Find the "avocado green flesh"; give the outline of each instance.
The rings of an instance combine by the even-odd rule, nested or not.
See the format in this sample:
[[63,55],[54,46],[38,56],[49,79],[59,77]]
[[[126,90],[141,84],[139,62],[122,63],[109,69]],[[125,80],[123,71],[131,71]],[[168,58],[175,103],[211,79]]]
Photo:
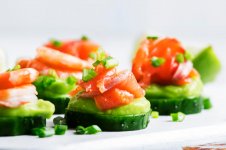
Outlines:
[[66,96],[64,97],[56,98],[48,97],[50,98],[37,96],[41,99],[45,99],[47,101],[52,102],[50,103],[54,104],[55,108],[55,110],[54,114],[63,114],[65,113],[65,109],[66,109],[70,100],[70,97]]
[[160,86],[162,85],[153,84],[146,88],[146,93],[145,97],[148,99],[155,98],[188,98],[199,97],[201,94],[203,87],[203,85],[201,80],[198,76],[197,78],[194,78],[192,82],[183,86],[172,85]]
[[127,105],[122,106],[117,108],[111,109],[104,111],[102,111],[99,109],[97,107],[94,100],[91,98],[75,98],[70,101],[67,109],[71,111],[81,112],[90,114],[94,114],[113,115],[117,116],[126,115],[133,115],[142,114],[146,113],[150,111],[150,102],[143,97],[144,98],[138,98],[134,100],[135,101]]
[[201,51],[193,60],[194,69],[195,67],[199,73],[200,73],[202,81],[205,83],[210,82],[214,80],[221,69],[221,64],[218,58],[214,52],[211,46],[209,46]]
[[15,108],[6,108],[0,107],[0,117],[27,117],[38,116],[42,116],[46,118],[50,118],[53,114],[55,110],[55,108],[53,104],[47,101],[42,100],[38,100],[37,103],[31,103],[25,104],[19,107]]
[[76,86],[73,82],[73,84],[66,83],[68,82],[62,79],[55,78],[51,76],[39,76],[37,80],[33,83],[36,87],[38,94],[39,97],[44,97],[57,98],[61,98],[68,97],[68,93],[73,90]]

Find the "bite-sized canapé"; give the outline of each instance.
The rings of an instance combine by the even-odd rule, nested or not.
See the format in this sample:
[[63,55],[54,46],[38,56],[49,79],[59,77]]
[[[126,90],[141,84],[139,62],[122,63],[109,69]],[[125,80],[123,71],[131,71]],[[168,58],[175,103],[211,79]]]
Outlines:
[[150,111],[150,103],[145,99],[144,94],[144,90],[140,87],[135,78],[133,74],[129,71],[118,71],[116,67],[118,64],[116,60],[112,57],[103,55],[104,54],[98,51],[96,61],[91,69],[84,69],[82,79],[75,90],[70,94],[74,95],[68,106],[66,110],[65,118],[67,123],[69,127],[73,128],[80,125],[85,126],[93,125],[97,125],[104,131],[122,131],[137,130],[146,128],[148,124]]
[[23,68],[28,68],[26,67],[34,68],[40,72],[40,76],[38,78],[34,83],[37,89],[38,93],[38,97],[42,99],[48,100],[54,104],[56,108],[55,114],[64,113],[70,99],[69,93],[76,87],[76,80],[82,77],[82,70],[85,68],[91,68],[94,60],[88,56],[90,55],[98,50],[99,46],[88,40],[88,39],[83,38],[80,40],[68,40],[62,41],[56,40],[52,40],[43,46],[37,49],[37,56],[33,59],[22,59],[17,62]]
[[6,72],[0,74],[0,130],[0,136],[11,136],[18,135],[31,134],[31,129],[38,127],[44,127],[46,124],[46,118],[50,118],[54,112],[54,105],[49,102],[41,100],[38,100],[35,86],[31,84],[37,79],[39,72],[31,68],[25,68],[27,69],[10,70]]
[[92,66],[93,60],[90,56],[97,51],[100,47],[100,46],[94,43],[87,38],[85,37],[84,37],[79,40],[50,40],[48,43],[41,47],[37,49],[37,54],[35,58],[33,59],[19,59],[18,64],[23,68],[28,68],[26,67],[34,68],[39,71],[42,75],[44,74],[48,74],[49,70],[55,70],[58,76],[64,78],[65,78],[70,75],[74,75],[76,77],[81,78],[81,73],[83,68],[91,68]]
[[194,69],[190,58],[190,54],[186,51],[178,40],[174,38],[166,38],[148,37],[142,41],[138,47],[136,54],[133,60],[132,70],[139,84],[145,89],[146,93],[145,97],[151,102],[152,109],[159,112],[162,115],[168,115],[175,112],[183,112],[187,114],[197,113],[201,111],[203,106],[201,95],[203,85],[198,72]]

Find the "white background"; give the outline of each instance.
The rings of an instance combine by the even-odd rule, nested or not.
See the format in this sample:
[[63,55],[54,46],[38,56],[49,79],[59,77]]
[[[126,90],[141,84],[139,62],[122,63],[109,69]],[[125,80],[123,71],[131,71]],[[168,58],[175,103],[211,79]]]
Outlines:
[[15,61],[15,55],[20,53],[19,57],[26,56],[33,56],[37,47],[51,38],[79,38],[83,34],[87,35],[92,39],[102,45],[108,51],[122,61],[129,62],[130,57],[125,57],[133,51],[134,44],[138,37],[146,33],[157,35],[176,37],[180,39],[182,43],[194,46],[200,45],[213,44],[217,53],[221,58],[225,54],[225,50],[217,47],[220,45],[224,46],[226,39],[226,1],[222,0],[0,0],[0,47],[8,52],[10,62]]
[[226,16],[226,2],[222,0],[146,0],[0,0],[0,16],[1,20],[0,27],[0,32],[19,34],[25,35],[35,33],[33,32],[43,33],[49,35],[56,35],[62,32],[66,32],[70,35],[85,34],[100,34],[106,36],[111,36],[111,34],[127,34],[136,35],[148,31],[156,31],[167,35],[196,36],[213,36],[221,38],[226,37]]
[[[226,120],[222,103],[226,97],[223,91],[226,87],[226,83],[225,79],[226,73],[226,63],[225,59],[226,53],[226,0],[0,0],[0,47],[7,53],[8,59],[8,63],[11,67],[19,57],[34,57],[36,48],[53,37],[61,39],[68,38],[79,38],[84,34],[88,36],[93,40],[102,45],[104,49],[117,58],[121,63],[121,68],[130,69],[130,64],[135,42],[140,36],[146,33],[164,36],[177,37],[185,46],[200,47],[210,44],[212,44],[222,63],[222,71],[216,82],[207,86],[206,95],[212,96],[215,107],[208,115],[208,111],[200,115],[206,117],[205,121],[218,124]],[[167,129],[171,127],[165,128],[166,122],[162,124],[160,119],[161,127]],[[208,120],[209,114],[216,122]],[[152,130],[158,128],[158,120],[154,128],[149,128]],[[189,125],[195,127],[190,121],[186,121]],[[199,120],[200,125],[207,124]],[[191,115],[191,121],[195,119]],[[172,124],[172,128],[176,127]],[[197,115],[198,118],[201,116]]]

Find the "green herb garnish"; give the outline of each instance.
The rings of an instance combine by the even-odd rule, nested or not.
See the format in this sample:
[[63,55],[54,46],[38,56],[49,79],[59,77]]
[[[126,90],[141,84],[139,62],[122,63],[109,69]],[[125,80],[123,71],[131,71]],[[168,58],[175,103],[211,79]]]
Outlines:
[[98,60],[96,61],[92,64],[94,67],[95,67],[99,65],[99,64],[103,62]]
[[60,125],[58,124],[54,126],[55,134],[58,135],[64,135],[67,130],[68,130],[68,126],[66,125]]
[[110,56],[107,57],[105,53],[102,49],[100,49],[95,53],[90,53],[89,57],[95,60],[96,60],[93,64],[94,67],[98,66],[99,64],[103,64],[103,66],[107,69],[113,68],[114,67],[118,65],[118,61],[112,57]]
[[106,69],[108,69],[112,68],[116,66],[118,66],[118,61],[110,56],[109,56],[103,60],[102,59],[102,63]]
[[159,116],[159,112],[155,111],[152,111],[151,114],[152,118],[158,118]]
[[64,44],[60,41],[55,39],[51,39],[50,42],[54,45],[52,46],[58,47],[58,48],[62,46]]
[[106,55],[104,51],[102,50],[104,49],[98,49],[97,53],[96,54],[96,60],[97,60],[101,61],[106,58]]
[[66,82],[70,85],[75,84],[77,83],[77,79],[73,76],[71,75],[66,78]]
[[82,41],[88,41],[90,39],[86,36],[84,34],[81,38]]
[[97,74],[94,69],[83,69],[82,80],[86,82],[94,78],[94,76],[95,78]]
[[59,78],[59,77],[54,69],[49,69],[48,71],[48,75],[54,77],[55,78]]
[[54,130],[50,128],[42,127],[40,128],[34,128],[32,131],[33,134],[39,136],[39,138],[51,137],[52,136],[55,134]]
[[186,51],[185,50],[184,57],[186,60],[192,60],[192,54],[190,52]]
[[148,36],[146,37],[149,41],[150,39],[153,40],[157,40],[158,38],[158,36]]
[[165,63],[165,59],[160,57],[155,57],[155,56],[151,58],[151,63],[153,67],[158,67],[164,64]]
[[95,134],[102,131],[97,125],[91,125],[93,126],[86,127],[86,128],[82,126],[77,126],[75,130],[76,132],[74,133],[79,134]]
[[89,54],[89,57],[94,60],[96,60],[96,53],[92,52]]
[[212,108],[212,104],[209,98],[203,98],[203,103],[204,109],[211,109]]
[[185,114],[181,112],[177,112],[179,113],[172,113],[170,114],[173,122],[182,122],[185,118]]
[[12,69],[8,69],[7,72],[14,71],[21,69],[21,66],[19,65],[14,66]]
[[101,61],[106,58],[106,55],[104,51],[102,50],[104,49],[99,49],[95,52],[93,52],[89,54],[89,57],[97,61],[97,60],[100,61]]
[[181,53],[180,53],[176,55],[176,60],[178,63],[182,63],[186,60],[184,60],[184,55]]

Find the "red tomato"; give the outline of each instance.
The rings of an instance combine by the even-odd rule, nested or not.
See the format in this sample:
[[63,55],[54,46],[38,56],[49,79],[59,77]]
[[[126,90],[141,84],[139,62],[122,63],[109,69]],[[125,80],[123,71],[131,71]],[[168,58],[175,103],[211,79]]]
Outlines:
[[0,89],[4,89],[11,88],[18,86],[19,86],[32,83],[33,82],[36,80],[39,74],[35,69],[29,68],[25,68],[27,69],[22,69],[8,72],[2,73],[0,75]]
[[[139,48],[133,61],[132,71],[134,74],[139,83],[142,87],[145,87],[151,84],[151,83],[155,83],[164,85],[171,84],[177,84],[177,80],[178,81],[186,80],[185,79],[189,74],[192,68],[191,62],[187,61],[186,59],[184,63],[181,63],[177,62],[176,57],[179,54],[183,54],[186,52],[177,40],[172,38],[164,38],[166,39],[152,40],[145,39],[141,44]],[[164,59],[164,63],[159,66],[156,67],[151,64],[151,59],[154,57],[160,58]]]

